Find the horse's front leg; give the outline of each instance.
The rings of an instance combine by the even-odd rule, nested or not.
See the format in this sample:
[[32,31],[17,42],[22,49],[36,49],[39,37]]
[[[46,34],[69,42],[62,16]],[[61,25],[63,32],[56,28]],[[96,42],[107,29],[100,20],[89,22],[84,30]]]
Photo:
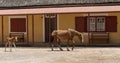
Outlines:
[[73,45],[75,45],[75,41],[73,39],[72,42],[72,52],[75,46]]
[[51,49],[53,52],[54,48],[53,50],[54,46],[54,42],[52,42],[51,45]]
[[62,40],[58,39],[58,45],[60,50],[63,51],[63,49],[61,47],[61,41]]
[[67,51],[71,51],[69,49],[69,40],[67,40]]
[[54,44],[51,44],[52,48],[52,52],[54,50],[54,48],[53,50]]
[[56,41],[56,37],[54,35],[53,42],[51,42],[51,44],[52,50],[51,48],[52,52],[54,49],[53,49]]

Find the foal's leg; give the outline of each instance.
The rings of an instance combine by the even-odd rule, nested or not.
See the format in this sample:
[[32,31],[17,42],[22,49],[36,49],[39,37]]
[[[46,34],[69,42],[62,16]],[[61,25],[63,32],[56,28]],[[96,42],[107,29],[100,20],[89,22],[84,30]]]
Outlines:
[[5,45],[5,53],[6,51],[6,47],[7,49],[8,42],[6,42]]
[[14,48],[16,48],[16,46],[14,42],[13,43]]
[[12,43],[10,43],[10,52],[12,52]]
[[16,51],[16,46],[14,41],[13,44],[13,45]]

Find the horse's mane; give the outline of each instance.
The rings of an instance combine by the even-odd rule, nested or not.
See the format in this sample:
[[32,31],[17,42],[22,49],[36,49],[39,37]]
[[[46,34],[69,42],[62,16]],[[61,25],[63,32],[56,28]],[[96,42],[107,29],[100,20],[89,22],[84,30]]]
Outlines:
[[81,33],[73,29],[68,28],[70,29],[67,30],[75,33],[77,34],[75,35],[81,35]]
[[[73,32],[77,35],[81,35],[81,33],[73,29],[69,28],[65,31],[69,30],[67,31],[72,32]],[[60,32],[65,30],[55,30],[54,30],[51,35],[53,36],[57,34],[58,31]]]

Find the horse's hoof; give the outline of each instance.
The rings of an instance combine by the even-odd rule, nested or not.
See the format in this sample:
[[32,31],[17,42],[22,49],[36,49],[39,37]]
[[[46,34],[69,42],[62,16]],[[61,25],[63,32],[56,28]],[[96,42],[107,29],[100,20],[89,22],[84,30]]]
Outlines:
[[72,51],[74,50],[73,48]]
[[63,51],[62,49],[61,51]]
[[60,49],[60,51],[63,51],[63,49]]
[[68,48],[67,51],[70,51]]

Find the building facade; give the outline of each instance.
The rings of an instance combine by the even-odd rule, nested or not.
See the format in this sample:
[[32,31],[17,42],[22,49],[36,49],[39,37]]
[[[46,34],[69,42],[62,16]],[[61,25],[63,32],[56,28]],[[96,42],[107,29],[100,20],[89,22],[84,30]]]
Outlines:
[[[30,44],[32,45],[36,43],[46,42],[50,42],[51,40],[51,36],[50,36],[53,30],[57,29],[61,29],[65,30],[66,29],[71,28],[83,33],[84,37],[84,43],[89,44],[90,42],[89,33],[94,32],[105,32],[109,33],[109,43],[112,44],[120,44],[120,22],[120,5],[119,0],[99,0],[101,1],[93,0],[69,0],[71,1],[63,0],[49,0],[51,1],[45,0],[13,0],[13,2],[6,0],[1,0],[0,3],[1,3],[0,6],[0,41],[2,45],[6,41],[6,37],[16,35],[21,37],[20,40],[21,40],[20,43]],[[75,37],[76,41],[78,41],[77,37],[76,39]]]

